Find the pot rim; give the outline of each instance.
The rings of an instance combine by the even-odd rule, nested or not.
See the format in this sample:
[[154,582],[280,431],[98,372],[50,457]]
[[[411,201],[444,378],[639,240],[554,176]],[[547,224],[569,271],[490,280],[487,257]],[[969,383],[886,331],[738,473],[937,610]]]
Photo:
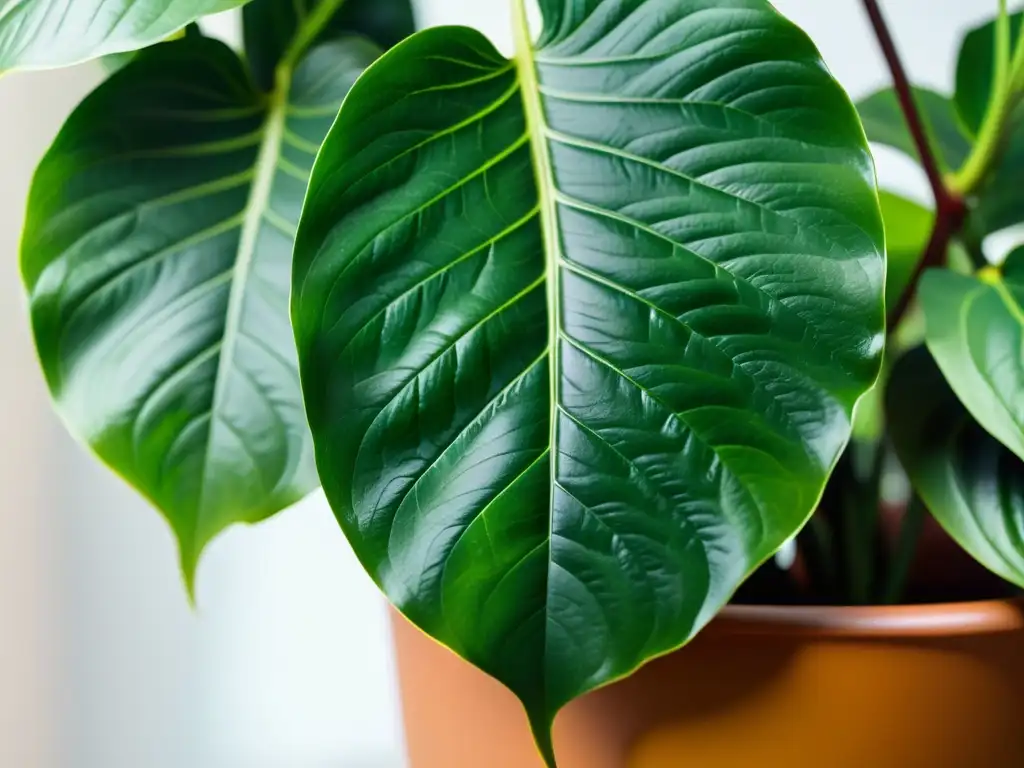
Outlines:
[[831,637],[883,638],[979,635],[1024,631],[1024,597],[966,602],[892,606],[832,606],[726,605],[711,626],[726,634],[781,635],[809,635]]

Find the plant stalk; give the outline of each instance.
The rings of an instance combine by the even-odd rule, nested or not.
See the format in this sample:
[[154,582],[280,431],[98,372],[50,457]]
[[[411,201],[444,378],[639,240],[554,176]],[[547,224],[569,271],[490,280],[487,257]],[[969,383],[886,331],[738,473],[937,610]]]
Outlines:
[[988,176],[1003,147],[1006,131],[1011,122],[1010,118],[1020,99],[1020,92],[1024,85],[1024,38],[1017,40],[1015,47],[1011,37],[1011,28],[1005,0],[1001,0],[1000,14],[996,24],[996,38],[993,88],[988,107],[974,146],[962,168],[950,176],[948,184],[954,195],[966,197],[976,192]]
[[291,71],[298,62],[345,2],[345,0],[322,0],[302,23],[281,58],[278,66],[280,70]]
[[862,0],[892,77],[896,94],[923,167],[939,209],[946,203],[951,202],[936,155],[930,143],[922,116],[914,99],[912,87],[893,38],[877,0]]
[[904,597],[912,564],[917,551],[917,546],[923,529],[927,511],[924,504],[916,494],[908,504],[902,524],[895,554],[883,596],[884,604],[893,605],[899,603]]
[[889,329],[897,328],[912,304],[920,278],[926,270],[943,264],[952,238],[958,233],[966,220],[967,210],[962,198],[949,190],[941,172],[937,156],[928,138],[923,118],[913,96],[913,91],[903,63],[877,0],[864,0],[864,5],[891,73],[897,97],[936,201],[936,219],[929,242],[906,288],[894,307],[889,310]]

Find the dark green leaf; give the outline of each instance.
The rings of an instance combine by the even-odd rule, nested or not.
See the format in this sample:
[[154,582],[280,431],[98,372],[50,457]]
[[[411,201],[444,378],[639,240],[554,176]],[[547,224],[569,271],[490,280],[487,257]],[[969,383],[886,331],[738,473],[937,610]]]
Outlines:
[[306,401],[325,490],[359,557],[396,605],[420,627],[509,686],[523,700],[550,761],[547,727],[563,703],[685,643],[722,607],[739,583],[805,524],[849,435],[851,410],[878,373],[883,334],[883,238],[869,154],[851,102],[828,74],[810,40],[762,0],[605,0],[566,4],[547,1],[543,44],[532,47],[520,20],[516,61],[506,61],[480,33],[462,27],[436,28],[417,34],[386,55],[355,85],[317,161],[296,245],[293,308]]
[[928,346],[953,389],[973,416],[993,435],[1024,459],[1024,282],[1019,275],[1002,275],[991,267],[979,277],[960,275],[947,270],[931,270],[923,278],[919,293],[927,324],[926,337]]
[[1019,458],[992,437],[972,418],[946,383],[927,350],[920,348],[903,357],[894,370],[887,398],[890,426],[895,447],[916,491],[934,515],[953,538],[981,563],[1005,579],[1024,587],[1024,465]]
[[1018,284],[1024,284],[1024,244],[1015,248],[1006,258],[1001,268],[1001,271],[1006,279]]
[[36,343],[51,391],[71,429],[163,512],[179,537],[183,569],[190,586],[202,547],[230,523],[259,521],[295,501],[317,485],[300,393],[288,309],[291,248],[312,160],[354,78],[378,53],[363,39],[338,40],[314,49],[297,68],[286,89],[267,96],[254,89],[238,56],[220,42],[192,37],[147,49],[97,89],[72,115],[42,162],[32,186],[22,250],[22,270],[29,293]]
[[[964,38],[957,65],[955,102],[962,123],[974,137],[978,134],[987,111],[992,94],[995,71],[996,24],[994,20],[971,31]],[[1012,41],[1020,40],[1024,12],[1010,15],[1010,37]]]
[[[956,170],[962,165],[970,150],[971,142],[960,127],[952,101],[941,94],[922,88],[916,88],[914,95],[939,162],[947,170]],[[857,107],[869,140],[895,148],[914,159],[918,159],[916,148],[899,105],[895,91],[888,87],[859,102]]]
[[0,72],[12,69],[58,67],[77,63],[100,56],[134,50],[160,41],[199,17],[240,6],[248,0],[0,0]]
[[[254,76],[259,84],[268,90],[273,87],[275,69],[286,49],[294,38],[297,30],[309,17],[327,3],[339,6],[338,0],[254,0],[244,7],[243,18],[245,48]],[[361,34],[386,49],[412,34],[415,28],[411,0],[344,0],[318,38],[324,41],[340,34]]]

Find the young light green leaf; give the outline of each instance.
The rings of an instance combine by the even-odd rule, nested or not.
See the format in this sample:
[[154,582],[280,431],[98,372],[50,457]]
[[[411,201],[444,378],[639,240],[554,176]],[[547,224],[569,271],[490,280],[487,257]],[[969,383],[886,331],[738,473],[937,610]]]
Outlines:
[[314,156],[352,82],[380,51],[362,38],[338,39],[315,48],[270,96],[256,90],[237,55],[219,41],[192,37],[148,48],[98,88],[72,115],[39,167],[32,187],[22,248],[22,266],[40,358],[55,401],[71,429],[163,512],[179,538],[183,571],[190,588],[203,546],[232,522],[256,522],[293,503],[318,485],[302,403],[288,310],[289,279],[294,232]]
[[891,379],[887,400],[892,438],[900,459],[918,494],[949,534],[978,561],[1005,579],[1024,588],[1024,466],[1020,458],[994,439],[974,420],[951,390],[926,349],[918,348],[907,355],[898,363]]
[[160,41],[199,17],[240,6],[248,0],[0,0],[0,73],[13,69],[39,69],[71,65],[101,56],[135,50]]
[[928,346],[954,391],[977,421],[1019,457],[1024,458],[1024,275],[1011,271],[1002,273],[990,267],[979,277],[961,275],[945,270],[930,270],[923,278],[919,292],[927,323],[926,336]]
[[456,26],[421,31],[385,55],[355,85],[316,163],[296,245],[292,307],[306,402],[325,491],[359,558],[395,604],[421,628],[510,687],[523,701],[549,763],[551,719],[566,702],[686,643],[724,604],[742,580],[805,524],[850,433],[851,411],[878,374],[883,334],[883,237],[870,157],[855,111],[806,36],[763,0],[593,0],[545,3],[541,43],[531,44],[520,13],[516,59],[508,62],[479,32]]

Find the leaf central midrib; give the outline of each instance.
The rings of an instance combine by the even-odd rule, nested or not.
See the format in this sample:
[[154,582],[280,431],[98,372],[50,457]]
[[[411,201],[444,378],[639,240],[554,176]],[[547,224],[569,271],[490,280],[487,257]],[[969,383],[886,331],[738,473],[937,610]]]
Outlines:
[[[534,57],[534,52],[524,0],[514,0],[515,62],[519,79],[538,192],[544,250],[547,299],[549,365],[550,473],[551,495],[549,501],[548,526],[548,542],[552,536],[554,501],[558,477],[558,413],[560,362],[559,348],[560,326],[559,236],[557,225],[557,206],[553,195],[554,181],[546,138],[547,127],[540,95],[540,88]],[[549,763],[554,766],[554,758],[550,740],[550,726],[546,735],[538,726],[536,719],[540,713],[530,711],[530,719],[534,721],[535,733]],[[550,572],[551,556],[549,548],[548,559]],[[545,700],[544,709],[549,709],[549,703]]]
[[190,593],[193,589],[196,550],[203,545],[199,538],[200,525],[206,509],[210,461],[215,431],[227,391],[227,383],[239,337],[246,290],[263,220],[268,209],[275,175],[280,165],[287,129],[288,106],[294,70],[308,49],[347,0],[324,0],[300,25],[281,58],[275,72],[274,88],[268,96],[267,115],[262,128],[263,134],[256,161],[251,191],[242,214],[243,220],[225,319],[223,348],[219,359],[212,398],[211,417],[200,475],[200,484],[189,556],[193,561],[191,568],[186,569],[187,583]]
[[211,409],[213,417],[208,428],[207,443],[204,451],[194,533],[193,550],[201,543],[196,540],[206,508],[209,472],[215,431],[227,392],[227,385],[239,336],[246,291],[264,214],[268,207],[274,179],[283,143],[287,104],[290,88],[290,77],[278,77],[277,86],[270,96],[268,112],[263,128],[263,135],[256,161],[251,191],[242,215],[242,229],[233,269],[234,273],[227,305],[223,337],[224,341],[215,378]]

